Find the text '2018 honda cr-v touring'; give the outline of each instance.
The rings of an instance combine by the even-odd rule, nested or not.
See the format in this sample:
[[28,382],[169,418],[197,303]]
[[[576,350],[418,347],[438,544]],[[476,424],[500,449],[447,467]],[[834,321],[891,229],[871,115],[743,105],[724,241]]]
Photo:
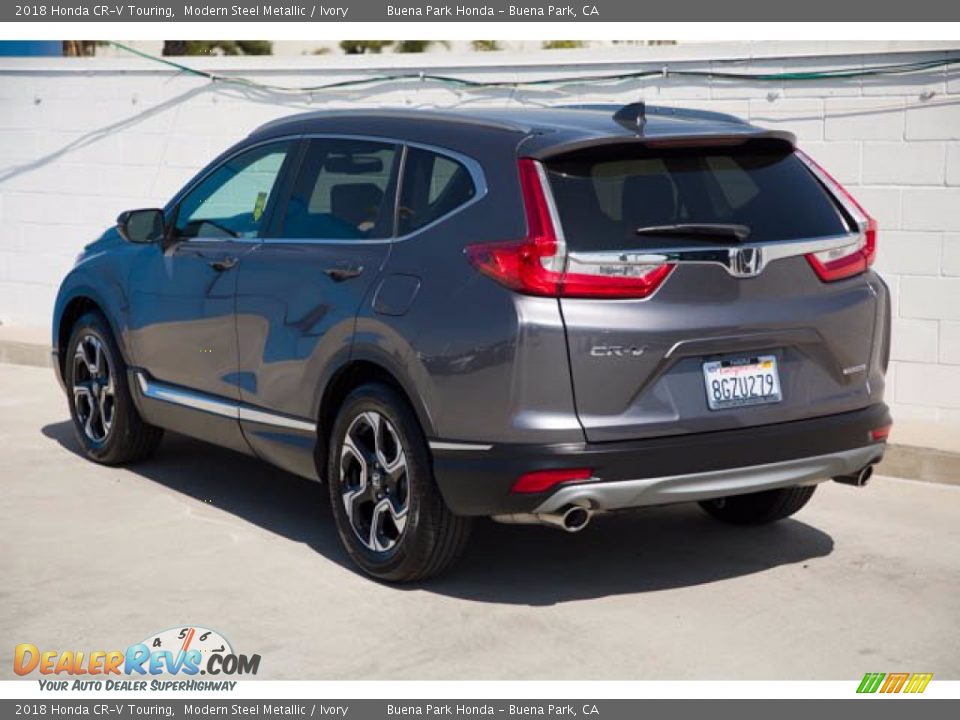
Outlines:
[[167,428],[249,454],[303,476],[326,482],[339,536],[352,559],[370,576],[397,581],[426,578],[448,567],[466,543],[472,515],[579,530],[598,512],[694,500],[711,515],[733,524],[767,523],[796,513],[826,478],[862,486],[881,457],[891,421],[883,396],[889,334],[889,291],[870,267],[876,251],[876,224],[843,188],[799,149],[789,133],[759,129],[727,115],[635,106],[430,112],[390,110],[310,113],[268,123],[215,159],[163,208],[129,211],[81,255],[60,289],[53,325],[55,363],[81,444],[91,460],[114,465],[146,458]]

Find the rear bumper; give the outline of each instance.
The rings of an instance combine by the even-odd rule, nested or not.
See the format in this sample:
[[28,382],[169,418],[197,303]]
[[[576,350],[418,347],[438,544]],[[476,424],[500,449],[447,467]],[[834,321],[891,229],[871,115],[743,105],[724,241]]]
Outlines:
[[[857,411],[806,420],[733,430],[623,442],[550,445],[476,445],[431,441],[436,479],[446,502],[455,513],[466,515],[489,515],[551,511],[575,502],[599,509],[612,509],[697,500],[811,483],[851,472],[881,460],[886,445],[870,441],[870,431],[891,423],[888,407],[878,404]],[[549,468],[592,468],[593,480],[562,485],[546,493],[514,494],[509,491],[518,477],[528,472]]]
[[852,474],[867,465],[877,462],[882,454],[882,447],[867,446],[837,453],[776,463],[674,476],[616,481],[579,483],[561,487],[534,509],[533,513],[551,513],[570,505],[579,505],[596,510],[610,510],[708,499],[821,482],[835,476]]

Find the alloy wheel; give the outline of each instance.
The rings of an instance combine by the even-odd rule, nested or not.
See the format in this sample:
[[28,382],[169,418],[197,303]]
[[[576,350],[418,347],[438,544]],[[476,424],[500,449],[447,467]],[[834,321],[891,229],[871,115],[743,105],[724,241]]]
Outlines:
[[398,433],[389,420],[376,411],[366,411],[354,418],[348,428],[343,441],[340,457],[340,489],[348,521],[357,537],[366,548],[375,552],[390,551],[400,539],[406,526],[409,506],[409,482],[406,455]]
[[116,402],[113,374],[102,340],[93,335],[84,335],[77,344],[73,359],[72,384],[76,415],[86,437],[94,443],[101,443],[105,441],[112,427]]

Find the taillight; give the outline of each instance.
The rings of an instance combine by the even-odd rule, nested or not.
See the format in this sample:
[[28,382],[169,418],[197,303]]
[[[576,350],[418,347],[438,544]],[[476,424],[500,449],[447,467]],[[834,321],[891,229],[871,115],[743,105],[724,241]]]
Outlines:
[[547,196],[545,176],[541,165],[532,159],[524,158],[517,163],[527,223],[527,235],[523,240],[476,244],[467,247],[465,251],[468,259],[478,270],[506,287],[526,294],[553,297],[586,298],[645,298],[654,292],[671,272],[673,265],[667,264],[617,265],[581,262],[573,272],[569,266],[565,245]]
[[893,425],[888,424],[874,429],[870,431],[870,440],[874,442],[886,442],[888,439]]
[[877,223],[839,182],[806,154],[798,150],[796,154],[833,195],[857,224],[858,232],[857,239],[850,244],[842,247],[806,255],[808,261],[820,279],[827,282],[843,279],[865,272],[875,259],[877,244]]
[[575,481],[589,480],[593,474],[593,470],[586,468],[578,468],[576,469],[554,469],[535,471],[524,474],[515,482],[511,489],[511,493],[538,493],[545,492],[560,484]]

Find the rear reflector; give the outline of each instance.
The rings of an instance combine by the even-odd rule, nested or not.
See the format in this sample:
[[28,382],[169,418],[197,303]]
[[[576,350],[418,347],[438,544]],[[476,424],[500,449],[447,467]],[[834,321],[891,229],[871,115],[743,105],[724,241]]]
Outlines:
[[529,472],[521,476],[514,484],[511,490],[512,493],[541,493],[551,489],[557,485],[573,481],[589,480],[594,472],[588,468],[579,468],[577,469],[553,469]]
[[813,269],[822,281],[829,282],[851,277],[865,272],[875,259],[877,243],[877,223],[862,207],[845,188],[825,170],[803,152],[798,150],[797,155],[836,199],[857,224],[859,235],[850,245],[822,252],[807,254],[807,259]]
[[465,251],[468,259],[480,272],[509,288],[525,294],[553,297],[584,298],[646,298],[662,284],[673,268],[670,264],[612,265],[579,265],[576,272],[570,272],[567,265],[566,249],[547,195],[546,179],[541,165],[532,159],[524,158],[518,161],[519,176],[527,223],[527,235],[523,240],[475,244],[467,247]]
[[893,425],[887,425],[875,429],[870,432],[870,439],[874,442],[886,442],[890,434]]

